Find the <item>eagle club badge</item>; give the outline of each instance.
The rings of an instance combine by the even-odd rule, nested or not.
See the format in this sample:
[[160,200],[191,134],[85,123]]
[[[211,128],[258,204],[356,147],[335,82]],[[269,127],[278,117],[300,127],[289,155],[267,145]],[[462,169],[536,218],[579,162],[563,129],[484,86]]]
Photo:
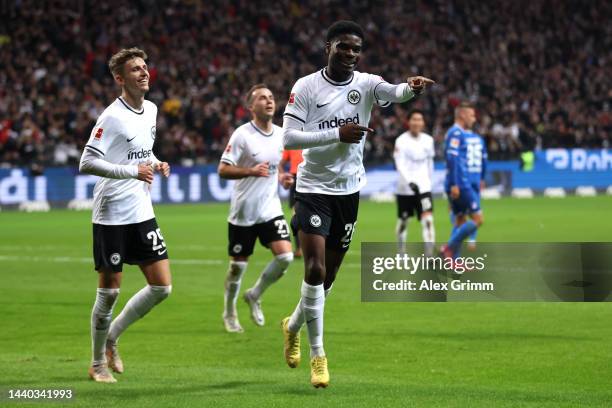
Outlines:
[[358,104],[360,102],[361,96],[359,92],[359,91],[353,89],[347,94],[347,98],[348,102],[354,105]]

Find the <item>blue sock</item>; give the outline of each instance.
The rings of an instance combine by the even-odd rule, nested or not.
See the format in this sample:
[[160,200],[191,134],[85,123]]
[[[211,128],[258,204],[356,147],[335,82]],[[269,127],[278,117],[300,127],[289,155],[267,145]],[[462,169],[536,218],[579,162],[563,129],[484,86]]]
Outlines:
[[469,237],[469,241],[470,240],[474,242],[476,242],[477,236],[477,230],[478,232],[477,228]]
[[448,242],[448,246],[450,247],[453,252],[458,252],[462,242],[467,237],[474,232],[477,228],[476,224],[472,220],[468,220],[454,231],[451,236]]
[[452,235],[456,230],[457,229],[455,221],[456,221],[456,218],[453,212],[451,210],[449,213],[451,225],[452,225],[451,233],[451,237]]

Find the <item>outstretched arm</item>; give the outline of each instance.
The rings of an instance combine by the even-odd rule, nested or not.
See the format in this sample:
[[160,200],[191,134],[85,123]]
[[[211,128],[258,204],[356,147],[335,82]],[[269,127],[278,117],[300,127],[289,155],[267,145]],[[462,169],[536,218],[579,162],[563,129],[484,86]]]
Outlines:
[[407,101],[424,92],[424,91],[428,85],[435,83],[434,81],[428,78],[420,76],[415,77],[408,77],[406,83],[396,85],[385,82],[381,82],[376,85],[374,89],[374,95],[377,100],[398,103],[402,103]]

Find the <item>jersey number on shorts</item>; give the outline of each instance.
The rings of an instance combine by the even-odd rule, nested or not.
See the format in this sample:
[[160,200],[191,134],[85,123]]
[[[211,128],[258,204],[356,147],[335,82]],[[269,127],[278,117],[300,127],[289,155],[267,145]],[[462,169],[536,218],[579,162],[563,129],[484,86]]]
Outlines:
[[274,222],[274,224],[277,228],[277,232],[278,234],[281,238],[285,238],[289,237],[289,231],[287,222],[283,219],[279,219]]
[[[153,241],[152,244],[152,251],[158,251],[158,255],[162,255],[166,250],[166,244],[165,244],[163,236],[162,236],[159,228],[158,227],[155,231],[151,231],[147,233],[147,237],[148,239]],[[159,240],[159,245],[158,243]]]
[[343,248],[347,248],[350,244],[354,233],[356,224],[357,222],[353,223],[349,223],[345,224],[345,229],[346,233],[341,239],[342,246]]

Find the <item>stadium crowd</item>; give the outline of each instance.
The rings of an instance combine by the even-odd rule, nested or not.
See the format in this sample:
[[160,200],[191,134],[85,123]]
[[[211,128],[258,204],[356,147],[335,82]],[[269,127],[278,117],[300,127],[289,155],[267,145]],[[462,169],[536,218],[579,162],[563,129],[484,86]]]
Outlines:
[[156,154],[165,160],[186,165],[217,162],[232,130],[250,118],[241,97],[253,83],[266,82],[277,96],[278,111],[276,121],[279,125],[288,93],[296,79],[325,65],[323,50],[325,30],[335,19],[354,19],[366,29],[366,46],[358,70],[382,75],[390,82],[400,82],[417,73],[437,80],[432,91],[409,105],[374,110],[371,125],[376,131],[365,147],[367,162],[390,162],[394,139],[403,131],[408,109],[422,108],[440,152],[445,131],[453,122],[453,107],[463,99],[476,104],[479,118],[478,131],[485,136],[491,158],[513,158],[526,149],[556,146],[609,147],[611,131],[612,76],[606,67],[612,59],[612,3],[604,0],[559,2],[550,0],[484,1],[393,1],[281,0],[274,2],[248,1],[166,1],[14,0],[0,3],[0,166],[76,164],[97,117],[118,94],[114,85],[107,66],[108,57],[119,48],[137,46],[148,52],[152,86],[148,98],[159,105]]

